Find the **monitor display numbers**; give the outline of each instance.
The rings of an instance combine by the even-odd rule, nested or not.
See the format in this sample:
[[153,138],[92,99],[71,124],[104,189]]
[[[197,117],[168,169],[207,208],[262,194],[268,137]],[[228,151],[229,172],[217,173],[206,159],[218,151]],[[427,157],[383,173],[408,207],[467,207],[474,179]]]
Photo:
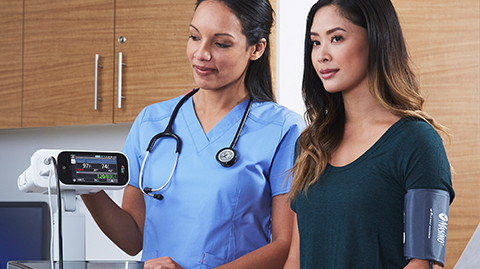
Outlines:
[[80,151],[63,151],[58,154],[58,168],[57,166],[58,177],[61,183],[68,185],[84,186],[93,185],[97,187],[100,186],[123,186],[127,184],[129,180],[128,163],[128,159],[123,153],[117,152],[102,152]]
[[95,183],[118,183],[118,173],[117,156],[107,155],[100,155],[84,156],[76,154],[72,154],[70,159],[72,167],[72,182]]

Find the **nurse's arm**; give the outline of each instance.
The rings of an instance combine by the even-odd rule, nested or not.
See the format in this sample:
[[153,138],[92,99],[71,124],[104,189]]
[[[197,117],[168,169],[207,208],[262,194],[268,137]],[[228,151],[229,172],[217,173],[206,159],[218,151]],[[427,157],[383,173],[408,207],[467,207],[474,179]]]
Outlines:
[[94,220],[107,237],[111,240],[121,249],[128,254],[133,256],[139,253],[143,247],[143,231],[145,216],[145,206],[142,192],[138,188],[128,185],[124,191],[122,209],[103,191],[93,194],[81,195],[84,203],[90,212]]
[[284,269],[299,269],[300,267],[300,263],[299,242],[299,235],[297,219],[296,213],[294,218],[293,225],[293,230],[292,234],[291,245],[287,261],[286,262]]
[[290,208],[290,201],[285,193],[272,198],[272,242],[233,261],[217,268],[225,269],[230,268],[282,268],[287,258],[290,246],[294,213]]

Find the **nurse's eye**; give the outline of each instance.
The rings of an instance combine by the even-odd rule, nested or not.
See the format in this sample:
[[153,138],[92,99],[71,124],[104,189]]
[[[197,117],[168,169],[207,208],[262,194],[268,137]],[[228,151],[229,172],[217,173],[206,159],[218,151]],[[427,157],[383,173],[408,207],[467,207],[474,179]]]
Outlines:
[[343,38],[342,36],[333,36],[332,38],[332,42],[338,42],[344,39]]
[[192,39],[193,41],[197,41],[200,39],[198,37],[194,35],[190,35],[189,38],[190,39]]
[[217,42],[216,41],[215,45],[220,48],[227,48],[231,47],[231,45],[223,43]]

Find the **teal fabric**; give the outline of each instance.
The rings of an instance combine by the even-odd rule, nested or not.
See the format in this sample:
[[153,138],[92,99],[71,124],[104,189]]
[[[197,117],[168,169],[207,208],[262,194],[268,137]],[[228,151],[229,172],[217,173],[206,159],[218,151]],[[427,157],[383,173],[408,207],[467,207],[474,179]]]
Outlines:
[[402,118],[391,127],[387,131],[370,149],[353,162],[343,167],[335,167],[328,165],[325,171],[316,182],[308,189],[307,194],[302,194],[292,201],[292,208],[297,214],[300,238],[301,268],[330,268],[341,269],[364,268],[402,268],[408,263],[403,256],[403,220],[404,198],[407,190],[423,188],[447,190],[453,200],[454,194],[451,181],[450,167],[441,138],[433,128],[424,121]]

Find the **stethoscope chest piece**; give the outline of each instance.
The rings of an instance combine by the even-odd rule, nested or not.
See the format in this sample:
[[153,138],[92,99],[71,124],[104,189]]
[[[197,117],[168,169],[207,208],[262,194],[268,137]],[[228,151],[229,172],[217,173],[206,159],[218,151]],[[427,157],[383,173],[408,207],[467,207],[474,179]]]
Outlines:
[[[163,195],[158,193],[154,194],[154,192],[162,191],[169,183],[172,178],[174,171],[175,171],[182,145],[182,140],[173,131],[173,123],[180,108],[184,102],[200,89],[194,89],[186,95],[178,102],[173,111],[169,121],[164,131],[156,135],[151,139],[146,151],[147,151],[140,170],[139,181],[139,186],[143,193],[156,199],[161,200],[163,199]],[[153,148],[157,140],[163,137],[167,137],[174,138],[177,142],[175,162],[169,177],[165,184],[162,187],[155,189],[148,187],[143,188],[143,172],[147,158],[150,152]],[[224,167],[230,167],[236,163],[238,157],[234,148],[238,140],[250,110],[254,98],[250,98],[248,104],[234,138],[230,146],[222,149],[216,154],[216,160]]]
[[229,167],[236,163],[237,157],[236,151],[232,148],[231,147],[227,147],[222,149],[217,153],[216,158],[216,160],[224,167]]

